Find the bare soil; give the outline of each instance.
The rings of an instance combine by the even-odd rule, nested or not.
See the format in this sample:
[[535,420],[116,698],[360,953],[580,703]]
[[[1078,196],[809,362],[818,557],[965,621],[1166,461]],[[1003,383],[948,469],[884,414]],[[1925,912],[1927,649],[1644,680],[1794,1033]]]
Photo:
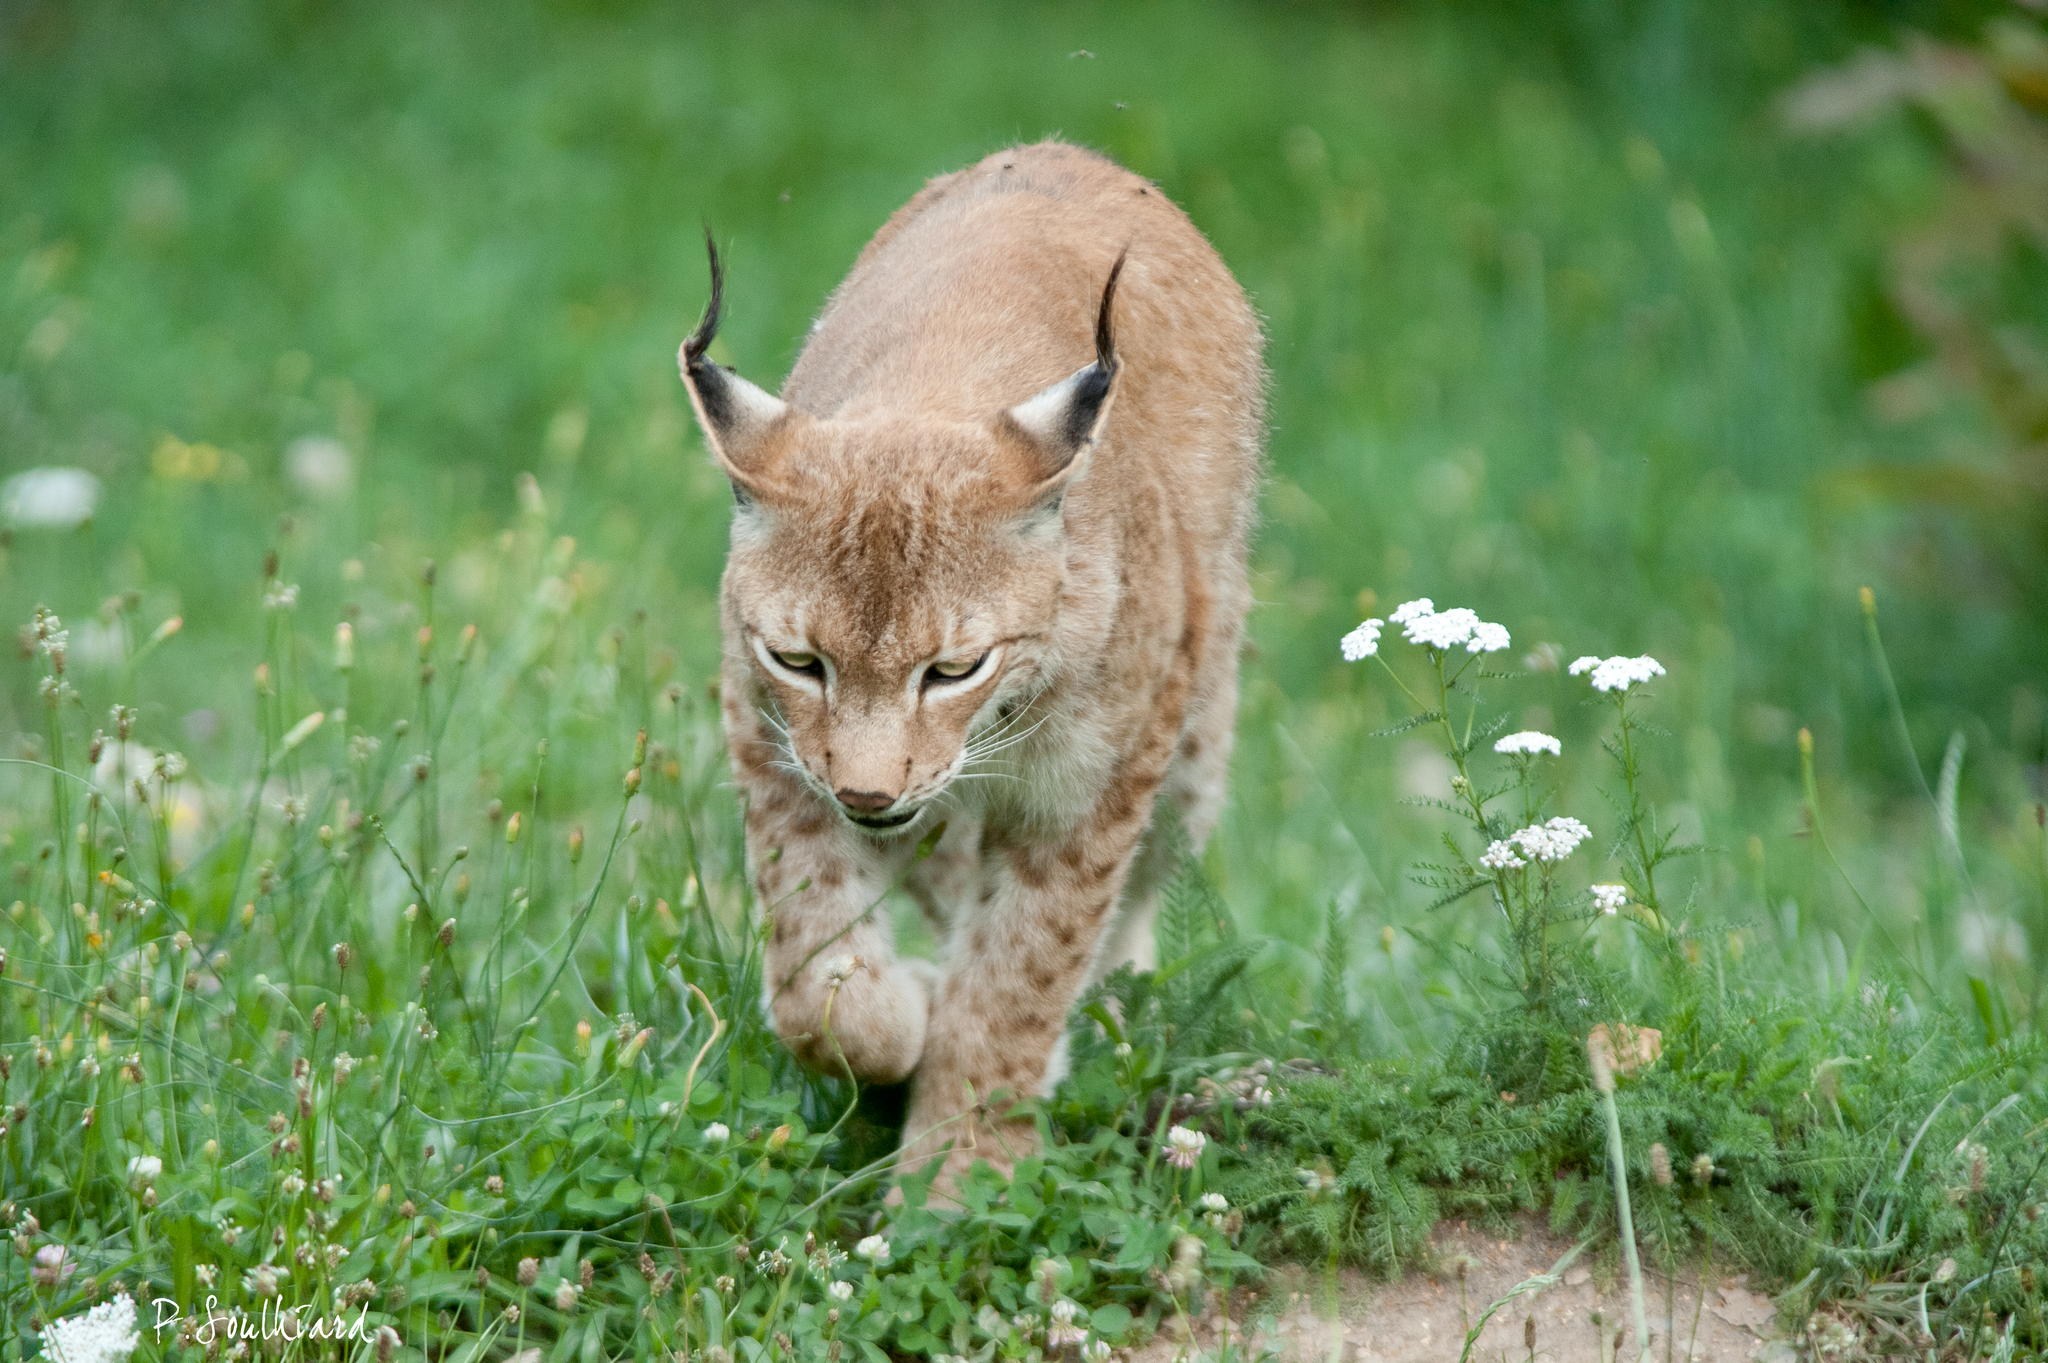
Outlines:
[[[1346,1270],[1330,1276],[1299,1269],[1275,1271],[1261,1296],[1192,1320],[1171,1321],[1156,1339],[1131,1355],[1131,1363],[1195,1363],[1216,1358],[1230,1345],[1233,1361],[1267,1358],[1296,1363],[1456,1363],[1469,1332],[1496,1302],[1468,1356],[1475,1361],[1635,1360],[1627,1279],[1618,1265],[1583,1252],[1546,1286],[1517,1288],[1553,1271],[1574,1246],[1534,1225],[1508,1240],[1461,1225],[1440,1228],[1435,1239],[1437,1269],[1388,1283]],[[1650,1357],[1660,1363],[1780,1363],[1796,1356],[1777,1328],[1772,1300],[1748,1287],[1743,1277],[1711,1274],[1673,1280],[1645,1268]]]

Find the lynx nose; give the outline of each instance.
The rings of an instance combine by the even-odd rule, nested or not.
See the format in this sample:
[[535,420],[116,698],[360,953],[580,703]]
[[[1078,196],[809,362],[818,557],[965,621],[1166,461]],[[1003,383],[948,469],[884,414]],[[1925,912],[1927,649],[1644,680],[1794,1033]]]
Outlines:
[[836,799],[849,810],[858,813],[875,813],[887,808],[894,803],[896,797],[878,792],[849,790],[842,788],[835,792]]

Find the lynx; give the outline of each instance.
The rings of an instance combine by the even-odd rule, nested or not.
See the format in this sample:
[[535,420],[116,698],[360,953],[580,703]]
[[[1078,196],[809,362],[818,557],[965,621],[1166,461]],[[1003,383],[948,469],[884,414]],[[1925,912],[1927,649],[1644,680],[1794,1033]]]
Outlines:
[[[722,590],[723,712],[765,937],[767,1010],[779,1035],[806,1065],[870,1082],[912,1081],[900,1169],[939,1159],[942,1191],[977,1157],[1006,1168],[1036,1140],[1013,1100],[1047,1092],[1062,1074],[1068,1010],[1094,977],[1122,962],[1151,966],[1155,899],[1177,855],[1153,825],[1165,800],[1196,847],[1216,822],[1231,749],[1242,626],[1249,602],[1246,558],[1261,458],[1264,374],[1260,324],[1239,285],[1191,221],[1150,183],[1091,151],[1053,142],[1011,149],[931,182],[880,229],[826,305],[778,397],[706,357],[722,315],[723,273],[713,245],[709,305],[678,356],[695,414],[736,498]],[[898,957],[883,901],[899,885],[928,913],[944,942],[939,962]]]

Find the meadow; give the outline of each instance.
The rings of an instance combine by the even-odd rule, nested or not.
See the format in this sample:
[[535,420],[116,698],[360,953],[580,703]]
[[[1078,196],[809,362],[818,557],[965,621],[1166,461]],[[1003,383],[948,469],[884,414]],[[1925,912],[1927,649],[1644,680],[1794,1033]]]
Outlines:
[[[1185,1312],[1235,1310],[1271,1264],[1414,1268],[1441,1220],[1554,1226],[1610,1266],[1741,1266],[1780,1292],[1787,1328],[1813,1356],[2032,1357],[2047,1349],[2048,1071],[2038,953],[2048,948],[2048,601],[2048,235],[2048,35],[2019,7],[1281,7],[875,7],[335,6],[231,2],[199,7],[32,3],[0,9],[0,493],[0,617],[21,632],[0,682],[0,1362],[39,1356],[39,1330],[108,1296],[361,1319],[359,1338],[271,1343],[286,1358],[1107,1358]],[[728,253],[724,361],[771,382],[866,236],[928,176],[1052,132],[1101,148],[1159,182],[1215,241],[1268,319],[1274,422],[1231,808],[1168,903],[1157,976],[1115,978],[1074,1027],[1074,1075],[1044,1106],[1046,1157],[968,1188],[968,1214],[886,1205],[893,1099],[798,1071],[759,1019],[758,955],[712,687],[728,493],[693,429],[672,356],[704,300],[703,221]],[[1417,596],[1506,625],[1510,649],[1429,651],[1389,625],[1374,655],[1347,662],[1339,638]],[[1559,859],[1484,864],[1490,844],[1550,816],[1589,826]],[[1602,692],[1573,661],[1654,655],[1664,675]],[[36,468],[91,474],[90,514],[61,486],[7,481]],[[1556,735],[1560,753],[1496,754],[1520,730]],[[233,1342],[186,1319],[194,1357]]]

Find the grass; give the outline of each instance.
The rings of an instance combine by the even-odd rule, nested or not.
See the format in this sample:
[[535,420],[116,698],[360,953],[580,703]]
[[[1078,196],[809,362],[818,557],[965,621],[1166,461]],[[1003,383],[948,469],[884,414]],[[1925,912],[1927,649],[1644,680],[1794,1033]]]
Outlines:
[[[1889,289],[1898,241],[1954,193],[1939,142],[1899,116],[1834,142],[1793,135],[1775,101],[1810,71],[1895,34],[1846,15],[1662,4],[1626,16],[1229,7],[878,12],[856,26],[827,10],[77,5],[10,9],[0,37],[0,464],[87,467],[108,489],[90,525],[0,542],[0,619],[54,610],[70,632],[57,704],[33,637],[0,675],[0,1230],[0,1360],[34,1355],[34,1329],[118,1281],[142,1296],[357,1311],[431,1355],[1029,1356],[1066,1299],[1089,1338],[1120,1344],[1289,1258],[1412,1265],[1438,1218],[1539,1215],[1615,1247],[1609,1134],[1582,1047],[1596,1021],[1657,1027],[1664,1053],[1615,1093],[1637,1240],[1650,1263],[1741,1263],[1875,1342],[2042,1349],[2041,950],[2048,927],[2039,527],[1924,490],[2020,456],[1996,406],[1943,370]],[[1158,978],[1117,980],[1045,1116],[1060,1140],[961,1220],[884,1207],[890,1101],[795,1072],[758,1021],[757,959],[709,685],[726,498],[689,425],[671,354],[702,301],[701,218],[731,247],[726,359],[770,381],[866,235],[926,176],[1048,130],[1103,147],[1161,182],[1214,238],[1269,318],[1276,418],[1233,808],[1174,896]],[[1508,623],[1517,648],[1431,704],[1336,658],[1344,629],[1421,593]],[[1472,862],[1527,802],[1595,825],[1555,888],[1491,883]],[[1669,666],[1629,729],[1554,658],[1648,651]],[[1488,725],[1558,733],[1566,757],[1463,810],[1449,777],[1504,778]],[[332,488],[291,477],[289,450],[306,436],[340,441],[354,477]],[[1635,908],[1609,919],[1574,898],[1587,881],[1626,881]],[[1210,1137],[1193,1171],[1164,1161],[1172,1124]],[[1972,36],[1976,17],[1899,11],[1899,19]],[[882,1232],[890,1263],[833,1257]]]

